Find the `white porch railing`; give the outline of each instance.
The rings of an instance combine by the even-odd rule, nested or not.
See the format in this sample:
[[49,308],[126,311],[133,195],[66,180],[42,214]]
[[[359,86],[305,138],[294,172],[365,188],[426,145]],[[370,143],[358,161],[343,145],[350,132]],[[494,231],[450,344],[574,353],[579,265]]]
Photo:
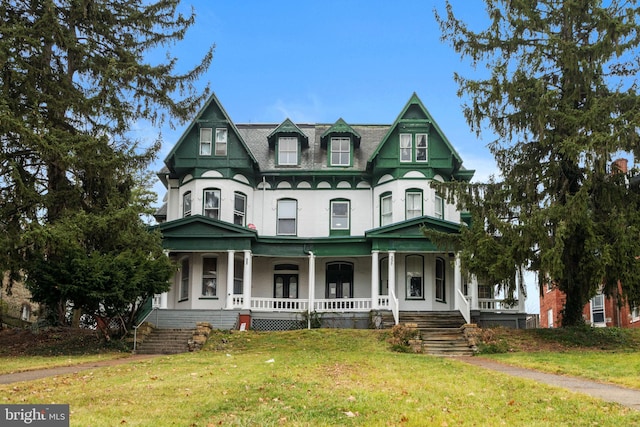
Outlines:
[[456,308],[460,311],[466,322],[468,325],[471,321],[470,306],[469,302],[460,289],[456,289],[455,298],[455,304]]
[[306,299],[293,299],[271,298],[259,298],[251,297],[251,309],[258,311],[283,311],[294,312],[307,311],[309,306],[309,301]]
[[243,308],[244,299],[243,295],[233,295],[232,300],[232,304],[234,309],[239,309]]
[[478,298],[478,307],[481,311],[496,312],[519,312],[518,304],[518,300],[512,300],[506,301],[503,299],[498,299]]
[[378,296],[378,308],[382,310],[389,310],[390,308],[390,297],[387,295],[382,295]]
[[371,298],[344,298],[342,299],[314,299],[313,310],[319,312],[325,312],[346,311],[354,312],[362,311],[360,312],[370,311],[372,307],[372,303]]

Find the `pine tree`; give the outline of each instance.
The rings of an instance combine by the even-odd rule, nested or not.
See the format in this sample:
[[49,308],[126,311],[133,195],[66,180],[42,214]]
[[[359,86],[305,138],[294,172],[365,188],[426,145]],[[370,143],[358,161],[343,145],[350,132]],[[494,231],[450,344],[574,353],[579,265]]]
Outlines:
[[[209,88],[196,92],[193,84],[207,69],[212,58],[213,46],[204,53],[203,58],[192,70],[177,72],[177,59],[168,54],[165,62],[151,63],[147,58],[150,51],[165,48],[182,39],[194,20],[193,12],[186,16],[178,12],[178,0],[19,0],[0,4],[0,219],[0,267],[11,272],[13,279],[25,278],[36,300],[47,303],[50,308],[59,307],[58,318],[63,318],[66,303],[93,311],[108,307],[107,287],[118,283],[119,304],[166,288],[170,264],[162,252],[158,237],[149,234],[139,218],[149,207],[149,201],[140,188],[140,175],[157,153],[160,141],[150,147],[143,147],[128,135],[131,125],[141,120],[157,125],[166,120],[187,120],[208,95]],[[148,287],[129,293],[139,283],[143,272],[148,275]],[[114,268],[121,268],[120,277],[104,278],[105,273],[115,274]]]
[[473,31],[455,16],[451,4],[447,3],[446,16],[436,15],[444,37],[463,58],[470,58],[474,66],[485,65],[487,70],[485,78],[471,79],[455,74],[460,94],[469,98],[463,112],[472,129],[479,133],[484,125],[498,138],[488,146],[500,169],[500,177],[487,183],[449,188],[472,213],[472,225],[462,232],[460,244],[465,266],[483,280],[513,289],[515,272],[524,267],[539,272],[540,286],[549,282],[565,293],[567,298],[563,313],[563,326],[582,323],[582,308],[600,288],[607,295],[616,295],[619,282],[627,302],[635,305],[640,302],[640,227],[638,190],[628,183],[635,170],[623,175],[610,167],[612,162],[621,153],[637,156],[640,152],[639,138],[640,112],[636,76],[640,68],[640,10],[634,1],[564,0],[485,0],[489,24],[485,30]]

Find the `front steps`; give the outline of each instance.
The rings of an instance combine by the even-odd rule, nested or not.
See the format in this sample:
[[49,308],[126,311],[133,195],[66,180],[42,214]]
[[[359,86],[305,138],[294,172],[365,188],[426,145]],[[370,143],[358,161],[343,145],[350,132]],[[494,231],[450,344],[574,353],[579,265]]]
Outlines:
[[195,329],[154,329],[137,347],[136,354],[173,354],[184,353],[190,351],[189,343],[193,338]]
[[[474,354],[475,346],[474,340],[471,336],[470,330],[475,329],[475,326],[467,325],[462,315],[457,311],[448,311],[444,312],[399,312],[399,324],[401,324],[412,327],[418,330],[421,343],[420,350],[424,353],[442,356],[470,356]],[[394,323],[392,315],[390,320],[387,316],[383,321],[384,327],[392,327]]]

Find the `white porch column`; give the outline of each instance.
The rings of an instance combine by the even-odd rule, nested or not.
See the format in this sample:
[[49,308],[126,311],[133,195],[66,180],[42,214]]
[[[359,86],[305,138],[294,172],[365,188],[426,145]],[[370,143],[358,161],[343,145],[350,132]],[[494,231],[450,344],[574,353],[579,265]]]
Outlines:
[[526,284],[524,281],[524,276],[519,276],[523,279],[521,282],[520,278],[517,278],[518,286],[518,312],[521,313],[526,313],[526,299],[524,295],[525,293],[524,287],[525,289]]
[[378,301],[379,303],[379,284],[380,280],[379,273],[379,251],[375,250],[371,254],[371,264],[372,262],[371,271],[371,298],[372,300],[371,307],[374,311],[379,308]]
[[244,260],[243,283],[243,309],[251,309],[251,301],[252,279],[252,255],[250,250],[244,250]]
[[227,279],[226,283],[227,287],[227,295],[225,309],[232,309],[233,307],[234,280],[234,260],[235,250],[228,250],[227,253],[228,257],[227,268]]
[[461,264],[459,254],[456,253],[455,257],[454,272],[454,287],[457,291],[459,289],[464,295],[464,290],[462,285]]
[[388,260],[388,285],[390,290],[393,290],[393,294],[398,298],[396,290],[396,274],[395,255],[395,251],[389,251],[388,254],[389,255]]
[[308,329],[311,329],[311,314],[314,310],[315,283],[315,255],[310,250],[308,259],[309,265],[308,264],[309,275],[308,280],[309,284],[308,309]]

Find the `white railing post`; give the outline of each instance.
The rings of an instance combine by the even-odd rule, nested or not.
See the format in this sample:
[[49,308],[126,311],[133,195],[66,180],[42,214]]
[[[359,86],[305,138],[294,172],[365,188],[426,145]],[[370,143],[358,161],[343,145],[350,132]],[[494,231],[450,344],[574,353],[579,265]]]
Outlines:
[[471,322],[470,311],[470,306],[468,301],[460,289],[456,289],[456,295],[455,302],[456,308],[460,311],[464,318],[467,324]]
[[395,325],[399,325],[399,302],[395,294],[395,292],[393,288],[389,287],[389,305],[393,315],[394,319]]

